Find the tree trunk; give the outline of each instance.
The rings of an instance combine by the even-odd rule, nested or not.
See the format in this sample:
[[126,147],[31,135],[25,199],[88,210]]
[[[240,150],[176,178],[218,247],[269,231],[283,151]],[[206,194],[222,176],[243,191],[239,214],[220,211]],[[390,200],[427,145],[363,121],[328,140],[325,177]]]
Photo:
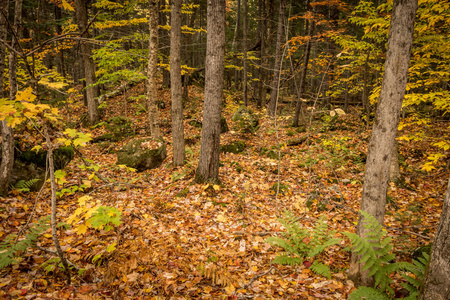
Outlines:
[[[6,57],[6,48],[4,44],[0,42],[0,98],[2,98],[6,96],[5,92],[4,79],[6,65],[5,61]],[[0,14],[0,39],[7,40],[7,21],[3,14],[1,12]],[[9,1],[1,1],[0,6],[0,10],[5,12],[8,15]]]
[[[239,65],[239,60],[237,57],[237,52],[236,41],[239,34],[241,14],[241,0],[237,0],[237,9],[236,24],[234,32],[234,35],[232,43],[232,50],[234,53],[236,57],[236,65]],[[235,79],[235,89],[238,90],[240,81],[239,74],[239,70],[235,68]]]
[[[22,29],[21,31],[22,23],[22,6],[23,0],[15,0],[14,19],[14,33],[12,38],[12,42],[11,44],[12,48],[17,49],[19,48],[19,41],[21,37]],[[10,99],[14,99],[16,94],[18,90],[17,85],[17,56],[15,52],[11,51],[9,59],[9,73],[10,87],[10,91],[9,95]]]
[[[13,129],[7,124],[6,119],[1,121],[2,151],[2,160],[0,166],[0,195],[6,195],[9,187],[9,182],[12,172],[14,161],[14,140]],[[14,26],[15,37],[11,37],[13,41],[11,46],[16,49],[20,38],[22,15],[22,0],[16,0],[15,3]],[[10,91],[10,99],[14,99],[17,92],[17,78],[16,74],[17,58],[15,53],[11,51],[10,56],[9,69]],[[4,80],[5,62],[6,54],[5,47],[2,43],[0,46],[0,98],[4,96]],[[0,15],[0,38],[6,40],[7,32],[7,21],[2,13]],[[8,10],[9,0],[0,4],[0,9],[7,12]]]
[[[301,97],[304,92],[306,84],[306,78],[309,61],[310,54],[311,48],[311,42],[312,36],[314,32],[315,24],[314,20],[309,20],[308,33],[309,38],[305,46],[305,51],[303,64],[300,78],[299,91],[299,96],[297,100],[293,122],[293,127],[298,127],[299,120],[302,104]],[[312,11],[315,12],[315,6]]]
[[425,274],[424,281],[420,297],[419,300],[446,300],[450,299],[450,220],[450,179],[449,181],[444,200],[444,204],[438,228],[434,239],[430,261]]
[[[385,212],[386,196],[389,179],[389,170],[401,109],[406,87],[408,68],[410,57],[413,35],[415,15],[417,10],[418,0],[394,0],[388,42],[385,69],[375,120],[369,145],[365,174],[361,206],[361,210],[373,215],[382,225]],[[358,286],[363,285],[370,286],[373,281],[368,276],[367,270],[362,271],[362,266],[359,262],[360,257],[352,255],[349,273],[349,277]],[[360,214],[356,233],[365,238],[367,233],[363,226],[363,218]]]
[[[98,103],[96,99],[99,95],[97,87],[92,86],[96,83],[95,68],[95,64],[92,58],[92,54],[91,45],[85,41],[81,41],[80,47],[83,66],[85,75],[86,85],[86,98],[89,116],[89,120],[92,125],[98,123],[100,119],[98,108]],[[81,37],[88,38],[89,34],[87,26],[88,26],[88,14],[86,4],[86,0],[75,0],[76,12],[76,18],[80,33],[82,33]]]
[[247,10],[248,12],[247,0],[243,0],[243,61],[243,102],[244,106],[248,106],[248,94],[247,73],[248,69],[247,54]]
[[[169,47],[171,37],[170,36],[170,32],[163,28],[158,27],[158,43],[161,48],[161,52],[163,59],[163,63],[168,63],[170,59],[169,54],[170,56],[170,51]],[[171,83],[170,78],[171,80],[170,70],[169,72],[166,68],[162,68],[162,72],[163,78],[162,83],[163,87],[169,88]],[[166,11],[161,10],[159,13],[159,25],[163,26],[168,24],[167,19],[168,19]]]
[[224,59],[225,51],[225,0],[209,0],[207,10],[207,48],[205,68],[205,96],[203,112],[203,122],[199,163],[196,173],[196,182],[203,182],[207,180],[218,181],[219,165],[220,126],[223,92]]
[[259,73],[258,89],[257,102],[258,107],[262,107],[265,102],[266,98],[266,90],[264,86],[265,74],[266,59],[265,54],[266,46],[265,39],[267,30],[266,21],[265,4],[265,0],[259,0],[259,6],[258,10],[259,14],[259,20],[258,24],[259,32],[259,36],[261,47],[259,53],[260,62]]
[[159,113],[157,105],[157,64],[158,34],[158,0],[149,0],[149,29],[150,33],[149,42],[149,55],[147,75],[148,79],[148,102],[149,114],[150,128],[151,136],[155,138],[161,138],[161,133],[159,123]]
[[278,92],[280,77],[280,70],[282,63],[282,51],[281,51],[283,32],[284,34],[283,25],[285,17],[285,12],[286,0],[280,0],[279,15],[277,33],[277,38],[275,47],[276,47],[275,57],[274,72],[272,84],[271,98],[270,98],[268,114],[271,116],[275,116],[276,108],[277,104]]
[[180,45],[181,39],[181,0],[172,0],[171,19],[170,59],[170,73],[171,89],[172,111],[172,127],[173,149],[173,164],[176,166],[183,165],[185,158],[184,131],[183,120],[182,93],[181,70],[181,61],[180,63],[181,49]]

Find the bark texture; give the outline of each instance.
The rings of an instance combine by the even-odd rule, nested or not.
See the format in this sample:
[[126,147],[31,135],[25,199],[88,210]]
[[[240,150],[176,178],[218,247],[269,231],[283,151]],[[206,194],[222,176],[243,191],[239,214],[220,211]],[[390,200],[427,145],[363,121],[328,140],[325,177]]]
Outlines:
[[450,179],[449,181],[444,200],[444,204],[438,228],[435,237],[432,249],[429,265],[428,265],[424,281],[423,288],[420,298],[422,300],[446,300],[450,299]]
[[[88,110],[89,120],[91,124],[96,124],[100,119],[98,108],[98,103],[96,98],[99,96],[97,88],[92,85],[96,83],[95,68],[95,64],[92,57],[92,52],[91,45],[87,42],[81,40],[80,48],[83,67],[85,75],[86,85],[86,98]],[[88,15],[86,3],[86,0],[75,0],[76,12],[76,18],[80,33],[82,33],[81,37],[85,38],[89,38],[88,25]]]
[[181,41],[181,0],[172,0],[171,19],[171,28],[170,51],[170,72],[171,90],[172,112],[172,127],[173,149],[173,165],[178,166],[184,164],[185,156],[184,131],[183,120],[182,93],[181,66],[180,55],[181,57],[181,49],[180,45]]
[[220,126],[222,103],[224,68],[225,42],[225,0],[209,0],[207,8],[207,48],[205,68],[205,96],[203,114],[203,122],[199,163],[196,173],[196,182],[202,182],[206,180],[218,181],[219,167]]
[[275,114],[277,103],[279,85],[280,77],[280,71],[282,60],[282,49],[281,51],[283,33],[284,33],[283,27],[284,27],[285,12],[286,0],[280,0],[279,15],[277,32],[276,49],[275,56],[274,73],[273,77],[271,94],[268,113],[270,116],[274,116]]
[[147,75],[148,79],[148,100],[149,116],[150,128],[151,136],[155,138],[161,137],[161,133],[159,123],[159,113],[157,105],[157,67],[158,35],[158,0],[149,0],[149,29],[150,33],[149,42],[149,55]]
[[[393,7],[385,66],[385,70],[375,120],[369,145],[365,174],[361,206],[361,210],[365,211],[372,215],[382,224],[385,212],[386,196],[389,179],[390,164],[397,131],[403,98],[405,93],[408,69],[410,58],[413,35],[415,16],[419,0],[396,0]],[[372,280],[367,276],[368,272],[362,270],[362,265],[358,263],[360,258],[356,255],[352,255],[349,273],[349,277],[357,286],[364,285],[368,286],[372,285]],[[360,214],[358,223],[357,232],[361,237],[366,237],[366,230],[362,227],[363,218]]]
[[[0,195],[6,195],[8,190],[11,175],[14,162],[14,142],[13,129],[7,124],[6,120],[2,120],[0,125],[1,129],[2,143],[2,160],[0,166]],[[17,62],[15,53],[11,51],[10,58],[9,72],[10,86],[10,98],[14,100],[17,90],[17,85],[16,68]],[[15,4],[14,31],[17,39],[13,38],[12,47],[17,48],[21,30],[20,31],[22,16],[22,0],[17,0]],[[5,47],[2,43],[0,46],[0,98],[6,96],[4,82],[5,61],[6,55]],[[0,38],[6,41],[7,33],[7,22],[3,14],[0,14]],[[7,12],[8,10],[9,1],[5,1],[0,4],[0,9]]]

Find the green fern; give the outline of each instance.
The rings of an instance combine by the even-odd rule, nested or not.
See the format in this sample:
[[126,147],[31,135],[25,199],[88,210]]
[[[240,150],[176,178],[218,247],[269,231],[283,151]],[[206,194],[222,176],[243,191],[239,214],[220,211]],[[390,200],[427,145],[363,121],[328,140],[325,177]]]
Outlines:
[[0,244],[0,270],[12,264],[17,264],[21,253],[25,251],[29,247],[35,244],[39,236],[49,228],[49,224],[50,216],[45,217],[40,219],[37,224],[34,224],[34,226],[30,227],[29,232],[25,235],[25,239],[19,241],[15,243],[16,235],[12,234],[8,235]]
[[[286,211],[283,219],[279,219],[280,223],[286,228],[286,232],[284,233],[282,238],[276,237],[270,237],[266,239],[267,243],[283,248],[286,252],[275,257],[272,263],[275,263],[285,265],[291,265],[302,264],[306,258],[311,260],[324,251],[328,247],[339,243],[340,239],[330,237],[334,236],[335,231],[328,231],[328,229],[325,216],[320,217],[313,229],[308,229],[301,226],[296,220],[296,216],[290,212]],[[329,278],[332,276],[328,266],[317,261],[315,261],[311,267],[311,270],[318,274]]]
[[[409,272],[415,275],[414,277],[400,273],[407,280],[408,284],[404,284],[406,289],[410,292],[410,299],[415,299],[417,292],[421,285],[426,264],[429,258],[426,254],[418,261],[413,260],[414,264],[406,262],[391,262],[395,259],[395,255],[391,253],[393,246],[391,237],[385,237],[385,232],[383,232],[381,224],[371,215],[361,210],[361,213],[364,217],[363,225],[367,232],[365,239],[354,233],[344,233],[350,240],[352,244],[352,252],[362,257],[359,262],[364,265],[362,270],[369,270],[369,277],[373,276],[375,283],[374,285],[375,289],[368,287],[360,287],[351,294],[349,299],[361,299],[361,295],[364,295],[365,299],[393,299],[394,291],[390,286],[392,282],[390,275],[394,273]],[[380,292],[384,298],[379,298]]]
[[18,181],[15,186],[15,190],[16,189],[20,192],[28,192],[42,179],[36,178],[34,178],[27,181],[23,180]]

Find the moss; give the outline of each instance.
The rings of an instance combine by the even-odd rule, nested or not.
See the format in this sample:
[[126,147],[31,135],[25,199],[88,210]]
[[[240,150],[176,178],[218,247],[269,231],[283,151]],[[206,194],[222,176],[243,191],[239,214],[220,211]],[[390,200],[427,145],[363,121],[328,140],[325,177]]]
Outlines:
[[276,184],[273,184],[270,190],[276,193],[277,191],[277,187],[280,194],[285,195],[289,190],[289,186],[286,184],[280,183],[278,189],[278,183],[274,183]]
[[246,146],[244,142],[242,141],[234,141],[230,143],[229,144],[220,146],[220,152],[225,153],[232,153],[236,154],[241,153],[245,150]]
[[189,191],[189,190],[187,187],[185,188],[181,191],[176,194],[175,197],[186,197],[188,195]]

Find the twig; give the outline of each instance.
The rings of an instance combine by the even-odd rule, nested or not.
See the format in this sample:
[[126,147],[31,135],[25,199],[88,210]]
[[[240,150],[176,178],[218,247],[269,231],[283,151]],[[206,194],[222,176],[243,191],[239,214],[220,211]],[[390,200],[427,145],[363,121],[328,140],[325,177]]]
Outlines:
[[267,271],[260,274],[255,275],[254,277],[250,279],[249,283],[238,289],[237,289],[233,292],[233,296],[235,296],[238,290],[246,289],[250,286],[259,278],[264,276],[268,274],[273,270],[276,270],[281,277],[283,278],[285,277],[278,268],[277,268],[272,265]]
[[[58,256],[58,253],[55,251],[44,248],[40,246],[36,245],[36,247],[40,250],[55,256]],[[78,271],[81,269],[69,260],[66,258],[67,263],[72,267]]]
[[415,235],[422,238],[427,240],[431,240],[432,238],[410,231],[406,230],[404,230],[401,228],[396,228],[388,226],[385,226],[386,229],[398,231],[413,235]]

